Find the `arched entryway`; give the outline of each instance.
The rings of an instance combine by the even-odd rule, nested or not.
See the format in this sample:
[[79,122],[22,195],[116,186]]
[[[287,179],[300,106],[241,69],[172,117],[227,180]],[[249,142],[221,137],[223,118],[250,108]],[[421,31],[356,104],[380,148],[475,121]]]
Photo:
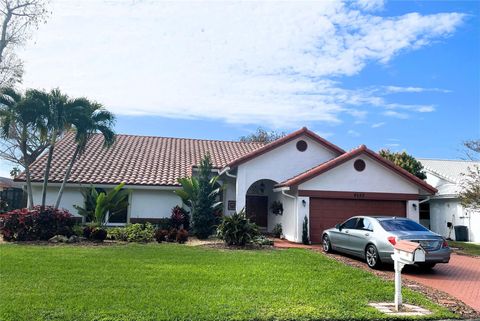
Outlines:
[[271,202],[274,200],[276,195],[274,194],[273,189],[277,182],[267,179],[262,179],[251,184],[247,191],[246,196],[245,210],[248,217],[262,229],[267,230],[268,226],[268,219]]

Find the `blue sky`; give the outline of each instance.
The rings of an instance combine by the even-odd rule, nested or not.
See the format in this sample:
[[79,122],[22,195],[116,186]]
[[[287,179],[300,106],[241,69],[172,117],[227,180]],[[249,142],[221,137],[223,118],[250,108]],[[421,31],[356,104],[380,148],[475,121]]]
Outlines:
[[[255,130],[258,126],[287,132],[306,126],[345,149],[364,144],[375,150],[386,147],[395,150],[406,150],[418,157],[439,158],[462,158],[461,141],[480,137],[480,3],[476,1],[396,1],[364,0],[356,2],[319,1],[315,2],[167,2],[119,0],[113,1],[82,0],[58,1],[52,0],[52,17],[41,27],[20,54],[25,63],[24,87],[46,88],[58,87],[72,96],[86,96],[101,102],[118,116],[117,133],[234,140]],[[3,172],[9,167],[3,164]]]

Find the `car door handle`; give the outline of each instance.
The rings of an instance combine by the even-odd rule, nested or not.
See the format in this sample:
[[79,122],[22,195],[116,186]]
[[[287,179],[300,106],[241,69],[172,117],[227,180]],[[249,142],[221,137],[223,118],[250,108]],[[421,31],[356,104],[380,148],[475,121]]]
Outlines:
[[348,230],[344,230],[346,231],[344,232],[348,234],[350,232]]
[[370,234],[369,233],[365,233],[365,236],[369,236]]

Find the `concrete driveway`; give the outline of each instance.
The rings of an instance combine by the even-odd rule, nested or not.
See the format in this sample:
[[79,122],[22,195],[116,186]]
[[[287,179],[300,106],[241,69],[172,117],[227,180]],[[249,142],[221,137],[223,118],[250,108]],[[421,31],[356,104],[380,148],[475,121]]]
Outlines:
[[419,283],[445,292],[459,299],[479,312],[480,312],[480,257],[473,257],[462,255],[452,254],[449,264],[437,264],[434,269],[428,272],[421,272],[416,269],[406,269],[403,274],[404,277]]

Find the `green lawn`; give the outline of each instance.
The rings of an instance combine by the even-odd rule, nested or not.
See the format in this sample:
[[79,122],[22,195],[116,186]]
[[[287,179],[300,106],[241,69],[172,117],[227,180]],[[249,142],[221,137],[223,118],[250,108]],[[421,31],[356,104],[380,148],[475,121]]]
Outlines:
[[[320,254],[306,250],[232,251],[209,249],[172,244],[138,244],[90,247],[62,245],[58,246],[45,246],[2,244],[0,248],[0,320],[162,320],[308,320],[331,319],[377,319],[386,317],[367,305],[368,302],[393,301],[393,282],[385,282],[367,272],[343,265]],[[404,290],[405,301],[427,307],[436,313],[431,317],[440,318],[455,317],[451,313],[425,299],[421,294]]]
[[448,244],[452,247],[459,248],[461,253],[462,252],[471,255],[480,256],[480,245],[464,242],[448,241]]

